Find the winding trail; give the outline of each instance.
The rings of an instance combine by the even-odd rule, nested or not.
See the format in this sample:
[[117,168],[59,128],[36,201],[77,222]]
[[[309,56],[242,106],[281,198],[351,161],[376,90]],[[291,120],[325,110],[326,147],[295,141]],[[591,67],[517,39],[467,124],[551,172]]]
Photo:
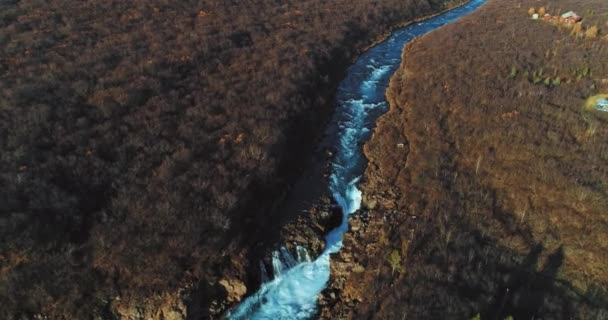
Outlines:
[[[356,186],[365,169],[366,161],[360,146],[370,138],[376,119],[389,108],[384,95],[391,76],[400,65],[402,48],[413,39],[444,26],[477,9],[488,0],[471,0],[469,3],[424,21],[412,24],[395,31],[388,39],[367,51],[349,69],[346,77],[339,86],[337,97],[338,105],[329,129],[336,132],[337,152],[332,164],[332,173],[329,183],[330,191],[344,213],[341,225],[326,235],[326,248],[319,257],[311,261],[305,249],[297,247],[296,258],[286,249],[282,248],[273,254],[273,279],[263,284],[257,292],[246,299],[227,315],[228,319],[311,319],[316,313],[318,296],[327,285],[330,275],[330,254],[338,252],[342,246],[342,236],[348,229],[348,216],[359,209],[361,202],[361,192]],[[267,274],[264,265],[260,264],[263,276]]]

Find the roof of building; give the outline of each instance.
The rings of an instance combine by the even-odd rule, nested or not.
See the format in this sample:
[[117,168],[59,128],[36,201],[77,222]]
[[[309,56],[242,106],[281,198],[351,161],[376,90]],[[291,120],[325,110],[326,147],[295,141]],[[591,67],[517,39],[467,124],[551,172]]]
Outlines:
[[608,99],[607,99],[601,98],[603,99],[598,99],[597,102],[596,107],[595,105],[594,109],[599,111],[608,112]]
[[579,15],[572,11],[570,11],[561,15],[562,18],[567,18],[571,17],[575,18],[580,17]]
[[595,111],[596,110],[604,112],[608,112],[608,106],[599,106],[599,105],[595,107]]

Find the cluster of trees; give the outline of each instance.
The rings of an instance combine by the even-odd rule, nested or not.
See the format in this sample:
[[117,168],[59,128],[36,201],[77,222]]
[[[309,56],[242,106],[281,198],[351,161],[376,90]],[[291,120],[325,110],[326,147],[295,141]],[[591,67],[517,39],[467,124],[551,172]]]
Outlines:
[[274,220],[271,206],[293,178],[301,158],[309,151],[332,107],[334,89],[346,65],[371,40],[397,23],[442,9],[447,1],[303,0],[118,1],[26,0],[0,2],[0,186],[0,318],[7,319],[39,313],[54,318],[84,319],[107,309],[115,295],[135,299],[169,291],[197,281],[211,283],[231,268],[230,257],[243,252],[249,244],[261,239]]

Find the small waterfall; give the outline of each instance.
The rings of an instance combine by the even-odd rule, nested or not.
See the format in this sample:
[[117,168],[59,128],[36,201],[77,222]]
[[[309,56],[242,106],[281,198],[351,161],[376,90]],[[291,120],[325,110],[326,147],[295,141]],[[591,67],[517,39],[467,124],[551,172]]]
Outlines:
[[290,269],[296,266],[297,264],[296,260],[295,259],[287,249],[283,246],[281,246],[280,249],[282,260],[285,266],[289,269]]
[[[277,250],[273,251],[272,256],[272,263],[274,276],[275,280],[277,278],[287,271],[295,267],[302,262],[309,262],[310,258],[307,251],[303,247],[298,246],[296,250],[297,256],[297,261],[285,246],[281,246],[277,252]],[[262,277],[263,278],[269,279],[263,262],[260,260],[260,266]],[[262,283],[266,282],[268,280],[262,280]]]
[[[296,248],[296,258],[291,254],[288,249],[283,246],[280,247],[279,251],[273,251],[272,256],[272,264],[273,268],[274,278],[278,277],[286,271],[295,267],[302,263],[310,262],[311,260],[310,256],[307,250],[303,247],[298,245]],[[261,284],[269,282],[270,278],[265,264],[263,260],[259,260],[259,264]]]
[[262,284],[267,282],[269,281],[269,277],[264,263],[261,259],[259,262],[260,270],[260,272],[261,276],[260,276]]
[[298,245],[297,247],[296,245],[296,251],[298,262],[310,262],[311,260],[311,259],[307,250],[303,247]]
[[272,255],[272,259],[273,273],[275,279],[279,277],[283,272],[283,264],[280,258],[279,253],[278,251],[273,251]]

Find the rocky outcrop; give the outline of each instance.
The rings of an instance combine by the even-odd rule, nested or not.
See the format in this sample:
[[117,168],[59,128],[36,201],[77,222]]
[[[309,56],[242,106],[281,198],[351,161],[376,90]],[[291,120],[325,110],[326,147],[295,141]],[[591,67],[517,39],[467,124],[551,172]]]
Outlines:
[[185,320],[187,316],[187,309],[182,299],[181,295],[172,296],[155,297],[143,302],[127,301],[117,298],[111,303],[111,311],[115,318],[123,320],[147,320],[151,319],[168,320]]
[[226,291],[227,295],[227,301],[230,303],[240,302],[241,300],[247,292],[247,288],[243,282],[237,279],[223,279],[218,282]]

